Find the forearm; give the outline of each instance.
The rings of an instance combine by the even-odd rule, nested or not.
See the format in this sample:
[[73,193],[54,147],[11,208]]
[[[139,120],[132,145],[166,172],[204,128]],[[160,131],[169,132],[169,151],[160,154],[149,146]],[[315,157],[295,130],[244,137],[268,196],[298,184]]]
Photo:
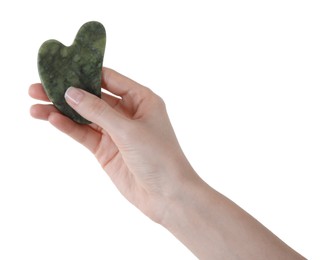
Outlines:
[[171,203],[162,224],[195,254],[200,259],[305,259],[298,254],[279,239],[261,224],[234,203],[214,190],[201,180],[189,182],[183,186],[183,194]]

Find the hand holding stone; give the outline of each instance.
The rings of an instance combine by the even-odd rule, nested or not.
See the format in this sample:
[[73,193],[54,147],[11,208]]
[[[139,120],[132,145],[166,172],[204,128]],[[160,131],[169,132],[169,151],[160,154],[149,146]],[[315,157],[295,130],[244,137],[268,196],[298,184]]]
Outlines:
[[[110,69],[103,68],[101,86],[116,96],[114,96],[103,92],[101,99],[83,90],[75,88],[69,88],[66,93],[66,100],[70,106],[82,116],[93,123],[88,125],[78,124],[62,114],[53,105],[37,104],[31,107],[31,115],[36,118],[48,120],[51,124],[89,149],[95,156],[103,168],[108,174],[116,186],[125,197],[152,219],[159,222],[164,210],[164,193],[175,197],[183,180],[191,177],[195,174],[186,174],[192,170],[179,145],[167,114],[163,100],[149,89],[126,77]],[[41,84],[33,84],[30,88],[30,96],[37,99],[47,101],[47,97]]]

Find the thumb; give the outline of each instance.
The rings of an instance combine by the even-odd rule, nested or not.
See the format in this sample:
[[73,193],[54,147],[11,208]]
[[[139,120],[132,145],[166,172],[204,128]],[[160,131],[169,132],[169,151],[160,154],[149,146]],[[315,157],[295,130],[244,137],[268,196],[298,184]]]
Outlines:
[[116,111],[103,100],[92,94],[81,89],[73,87],[69,87],[65,93],[65,98],[67,103],[77,112],[82,116],[88,120],[100,126],[106,130],[111,133],[115,133],[124,127],[127,122],[127,119]]

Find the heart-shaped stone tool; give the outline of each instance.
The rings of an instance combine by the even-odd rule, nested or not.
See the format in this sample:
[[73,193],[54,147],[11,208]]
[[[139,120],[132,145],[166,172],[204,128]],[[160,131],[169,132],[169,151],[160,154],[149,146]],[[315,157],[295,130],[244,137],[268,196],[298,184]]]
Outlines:
[[82,124],[91,123],[81,116],[68,105],[64,99],[64,95],[67,89],[71,86],[77,87],[85,90],[99,97],[101,96],[101,73],[106,41],[106,33],[102,24],[98,22],[93,21],[84,24],[78,32],[72,45],[68,47],[55,40],[49,40],[43,43],[39,50],[38,57],[38,69],[40,78],[43,86],[48,97],[58,110],[75,121]]

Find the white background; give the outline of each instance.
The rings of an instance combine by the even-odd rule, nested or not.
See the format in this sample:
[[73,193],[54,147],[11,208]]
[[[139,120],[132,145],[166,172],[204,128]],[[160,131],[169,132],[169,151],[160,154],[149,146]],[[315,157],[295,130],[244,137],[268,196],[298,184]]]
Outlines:
[[287,243],[309,259],[331,259],[330,247],[331,219],[330,207],[331,139],[331,7],[328,1],[283,0],[277,1],[98,1],[12,1],[0,2],[0,50],[1,92],[0,113],[1,117],[0,140],[0,259],[196,259],[193,255],[167,231],[151,221],[122,198],[94,158],[88,151],[43,121],[34,120],[29,115],[29,106],[35,102],[27,96],[29,84],[39,81],[36,62],[38,49],[44,41],[54,37],[69,46],[80,26],[87,21],[96,20],[104,24],[108,35],[104,65],[113,68],[147,86],[164,98],[173,124],[183,149],[197,172],[212,186],[233,200],[254,216]]

